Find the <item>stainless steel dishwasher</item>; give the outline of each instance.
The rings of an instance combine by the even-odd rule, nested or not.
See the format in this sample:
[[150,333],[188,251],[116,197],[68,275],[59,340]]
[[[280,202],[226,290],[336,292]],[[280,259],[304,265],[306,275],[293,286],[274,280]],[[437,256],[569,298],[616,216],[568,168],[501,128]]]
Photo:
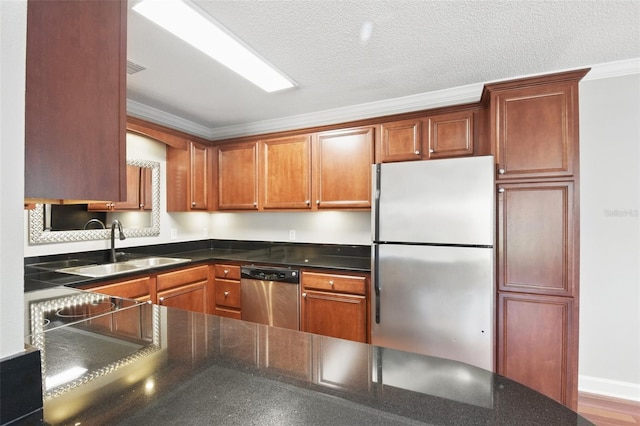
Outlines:
[[248,321],[279,327],[299,330],[300,307],[299,284],[299,270],[249,265],[241,266],[241,319]]

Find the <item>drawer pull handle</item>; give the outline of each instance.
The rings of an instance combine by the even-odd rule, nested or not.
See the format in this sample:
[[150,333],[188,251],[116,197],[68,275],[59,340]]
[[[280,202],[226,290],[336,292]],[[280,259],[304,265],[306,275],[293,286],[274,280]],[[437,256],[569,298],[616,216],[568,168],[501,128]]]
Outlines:
[[229,295],[229,291],[225,291],[224,294],[225,298],[226,297]]
[[420,155],[420,151],[418,150],[417,150],[413,153],[416,155]]
[[229,272],[230,271],[225,269],[223,272],[225,276],[229,273]]
[[307,294],[306,293],[302,293],[302,297],[305,298],[307,297]]
[[162,303],[163,301],[164,303],[164,297],[160,297],[159,301]]
[[505,191],[505,189],[503,188],[499,188],[498,191],[500,193],[504,193]]
[[505,170],[504,168],[500,168],[498,171],[499,174],[505,174]]
[[434,153],[435,152],[434,149],[429,149],[429,153]]
[[329,285],[332,286],[334,285],[334,281],[333,280],[329,280]]

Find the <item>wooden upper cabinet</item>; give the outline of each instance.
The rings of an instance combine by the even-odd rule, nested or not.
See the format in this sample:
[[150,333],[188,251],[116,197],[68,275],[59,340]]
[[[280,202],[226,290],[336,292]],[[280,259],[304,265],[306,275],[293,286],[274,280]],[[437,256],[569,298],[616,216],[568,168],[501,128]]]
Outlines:
[[238,143],[226,144],[218,146],[218,209],[223,210],[258,210],[258,168],[257,141],[248,143]]
[[309,209],[311,205],[311,135],[301,135],[287,138],[265,140],[261,142],[261,177],[260,181],[262,198],[262,209]]
[[374,158],[374,127],[363,127],[343,130],[324,132],[317,134],[312,155],[314,163],[313,181],[315,202],[318,209],[352,208],[363,208],[367,209],[371,207],[371,168]]
[[574,251],[574,233],[575,219],[573,209],[574,196],[572,182],[544,182],[540,183],[498,184],[498,272],[498,289],[504,291],[569,296],[574,295],[574,286],[577,267],[577,255]]
[[428,147],[423,150],[429,159],[444,158],[473,155],[474,151],[474,111],[461,111],[430,116],[426,120],[426,130],[428,134],[426,139]]
[[492,119],[494,123],[491,127],[495,144],[498,179],[520,178],[569,177],[573,175],[577,164],[578,114],[578,81],[573,82],[518,88],[492,93]]
[[123,0],[109,1],[39,1],[29,0],[27,8],[26,85],[25,104],[25,198],[43,199],[92,200],[124,200],[126,188],[125,162],[126,102],[126,52],[127,2]]
[[208,187],[211,183],[209,181],[211,176],[210,171],[209,159],[210,155],[209,148],[196,145],[192,143],[190,147],[190,206],[192,210],[207,210],[209,207]]
[[377,162],[383,163],[388,162],[418,160],[422,159],[422,128],[420,118],[413,120],[407,120],[385,123],[380,126],[379,145]]
[[87,208],[90,211],[116,211],[141,210],[141,176],[142,170],[140,167],[131,165],[126,165],[127,175],[127,187],[126,200],[119,202],[112,202],[114,201],[104,202],[88,203]]
[[213,172],[211,148],[193,142],[189,142],[186,150],[167,145],[167,211],[204,211],[213,209],[212,190],[212,176]]
[[153,169],[144,167],[141,170],[140,180],[141,178],[140,187],[140,194],[141,208],[146,211],[151,211],[153,202]]

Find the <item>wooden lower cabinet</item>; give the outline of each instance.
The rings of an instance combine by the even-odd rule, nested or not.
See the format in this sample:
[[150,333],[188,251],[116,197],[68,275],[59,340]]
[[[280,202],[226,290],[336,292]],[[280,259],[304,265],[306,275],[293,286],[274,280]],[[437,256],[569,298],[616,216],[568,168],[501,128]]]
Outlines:
[[214,267],[214,274],[215,298],[213,314],[230,318],[241,319],[241,299],[240,276],[240,265],[216,264]]
[[307,332],[367,343],[369,340],[367,285],[368,280],[367,276],[361,275],[356,276],[302,271],[302,282],[301,312],[301,330]]
[[498,373],[532,388],[573,409],[577,408],[577,322],[576,307],[572,298],[552,296],[499,292],[498,297]]
[[156,276],[157,286],[157,299],[159,305],[182,309],[196,312],[207,313],[213,313],[212,294],[210,275],[210,266],[205,265],[159,274]]

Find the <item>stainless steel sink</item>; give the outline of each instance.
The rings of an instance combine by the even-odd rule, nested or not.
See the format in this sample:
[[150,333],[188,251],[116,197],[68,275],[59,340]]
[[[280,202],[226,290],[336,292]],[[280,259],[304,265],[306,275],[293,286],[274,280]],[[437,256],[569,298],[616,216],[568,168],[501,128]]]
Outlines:
[[190,259],[162,257],[149,257],[120,262],[97,265],[81,266],[59,269],[55,272],[59,272],[96,278],[105,277],[163,266],[182,263],[191,261]]
[[188,262],[190,259],[177,258],[159,257],[150,257],[144,258],[131,260],[124,263],[134,265],[140,267],[155,267],[168,265],[172,264]]

